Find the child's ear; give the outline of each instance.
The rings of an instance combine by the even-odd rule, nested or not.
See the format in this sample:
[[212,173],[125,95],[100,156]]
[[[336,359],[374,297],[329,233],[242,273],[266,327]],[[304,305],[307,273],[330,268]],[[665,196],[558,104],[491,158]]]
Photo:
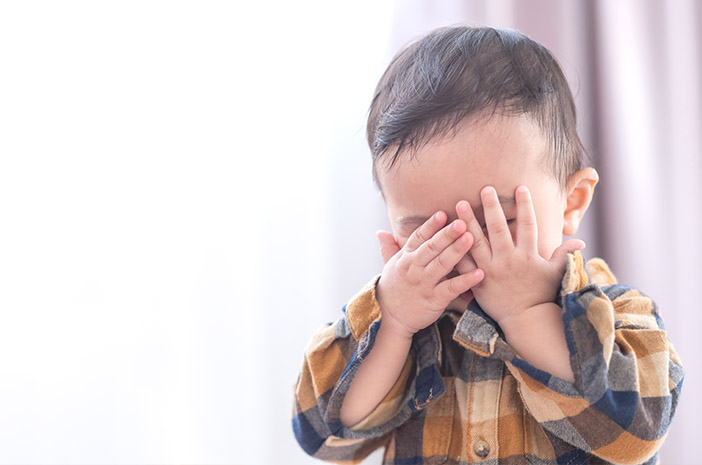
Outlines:
[[599,180],[599,176],[596,170],[588,167],[581,170],[571,175],[568,181],[568,186],[566,190],[566,204],[564,212],[564,217],[563,234],[567,236],[573,235],[577,232],[580,222],[591,202],[596,184]]

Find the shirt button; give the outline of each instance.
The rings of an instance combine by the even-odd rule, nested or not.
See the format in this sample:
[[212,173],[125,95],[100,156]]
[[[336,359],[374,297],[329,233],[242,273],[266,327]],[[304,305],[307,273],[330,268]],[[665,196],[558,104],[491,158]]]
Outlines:
[[478,440],[474,445],[474,451],[476,455],[482,458],[486,458],[490,451],[490,449],[489,445],[486,441],[482,440]]

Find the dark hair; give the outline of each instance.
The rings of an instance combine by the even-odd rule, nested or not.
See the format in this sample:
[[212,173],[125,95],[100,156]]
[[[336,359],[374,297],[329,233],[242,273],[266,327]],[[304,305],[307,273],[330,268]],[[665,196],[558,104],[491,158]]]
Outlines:
[[392,167],[404,151],[417,149],[434,137],[446,135],[468,117],[479,116],[527,114],[541,129],[549,142],[551,154],[549,166],[556,179],[564,188],[570,175],[582,168],[585,151],[576,130],[575,104],[564,74],[554,57],[545,47],[518,31],[490,28],[448,27],[438,29],[408,46],[394,58],[380,80],[370,107],[367,129],[368,142],[373,156],[373,175],[377,183],[377,163],[394,149],[386,167]]

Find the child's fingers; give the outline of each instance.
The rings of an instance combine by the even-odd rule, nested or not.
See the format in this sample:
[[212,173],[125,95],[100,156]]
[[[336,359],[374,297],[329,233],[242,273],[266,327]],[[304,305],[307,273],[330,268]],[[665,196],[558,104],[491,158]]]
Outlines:
[[466,232],[466,224],[461,220],[455,220],[432,237],[416,249],[416,264],[422,266],[426,266],[438,257],[464,233]]
[[430,218],[415,230],[410,236],[404,247],[406,251],[410,252],[415,250],[432,237],[444,226],[447,220],[447,215],[442,211],[437,212]]
[[514,247],[512,236],[496,191],[492,186],[486,186],[481,192],[481,197],[487,230],[491,247],[493,254],[512,250]]
[[473,235],[473,245],[470,251],[476,264],[489,262],[491,258],[492,254],[489,243],[483,233],[482,228],[476,218],[469,203],[464,200],[457,202],[456,208],[457,216],[466,223],[468,231]]
[[566,257],[568,253],[572,253],[578,250],[584,249],[586,245],[584,241],[577,239],[571,239],[561,244],[553,253],[550,262],[558,266],[561,271],[565,271],[566,261]]
[[470,256],[466,254],[459,261],[454,268],[458,273],[463,274],[467,273],[474,270],[478,268],[474,261]]
[[458,263],[466,254],[472,245],[473,241],[472,235],[468,232],[464,232],[457,238],[427,265],[426,270],[429,277],[438,280],[444,277],[452,271]]
[[517,229],[516,236],[517,247],[529,251],[537,251],[538,247],[537,241],[538,231],[536,219],[530,192],[526,186],[519,186],[515,192],[515,198],[517,213],[516,225]]
[[435,291],[437,297],[447,304],[460,295],[466,292],[481,282],[485,275],[481,269],[476,269],[468,273],[459,275],[441,282],[436,286]]
[[384,263],[387,263],[400,249],[392,233],[385,231],[380,230],[376,232],[376,236],[379,242],[381,255]]

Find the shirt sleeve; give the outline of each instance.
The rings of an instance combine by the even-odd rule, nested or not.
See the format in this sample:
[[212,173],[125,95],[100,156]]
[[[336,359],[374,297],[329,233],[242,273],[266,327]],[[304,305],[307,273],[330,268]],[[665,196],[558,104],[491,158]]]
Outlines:
[[636,289],[618,284],[606,264],[598,259],[591,260],[585,269],[582,264],[582,256],[578,253],[570,256],[562,288],[562,317],[575,381],[570,383],[543,372],[516,356],[505,362],[518,381],[520,393],[529,412],[556,441],[554,447],[559,454],[557,443],[561,441],[605,460],[617,463],[643,463],[653,459],[664,440],[677,406],[684,374],[681,362],[666,334],[657,306],[651,299]]
[[396,384],[371,414],[359,423],[349,428],[343,426],[340,420],[340,410],[347,391],[362,361],[372,350],[381,321],[380,309],[375,296],[376,277],[345,306],[343,317],[319,330],[313,337],[306,348],[303,366],[295,387],[293,402],[293,430],[297,440],[306,453],[322,460],[358,463],[373,451],[387,443],[393,430],[402,424],[413,414],[424,407],[445,389],[437,367],[437,353],[438,329],[430,327],[416,334],[407,360]]

